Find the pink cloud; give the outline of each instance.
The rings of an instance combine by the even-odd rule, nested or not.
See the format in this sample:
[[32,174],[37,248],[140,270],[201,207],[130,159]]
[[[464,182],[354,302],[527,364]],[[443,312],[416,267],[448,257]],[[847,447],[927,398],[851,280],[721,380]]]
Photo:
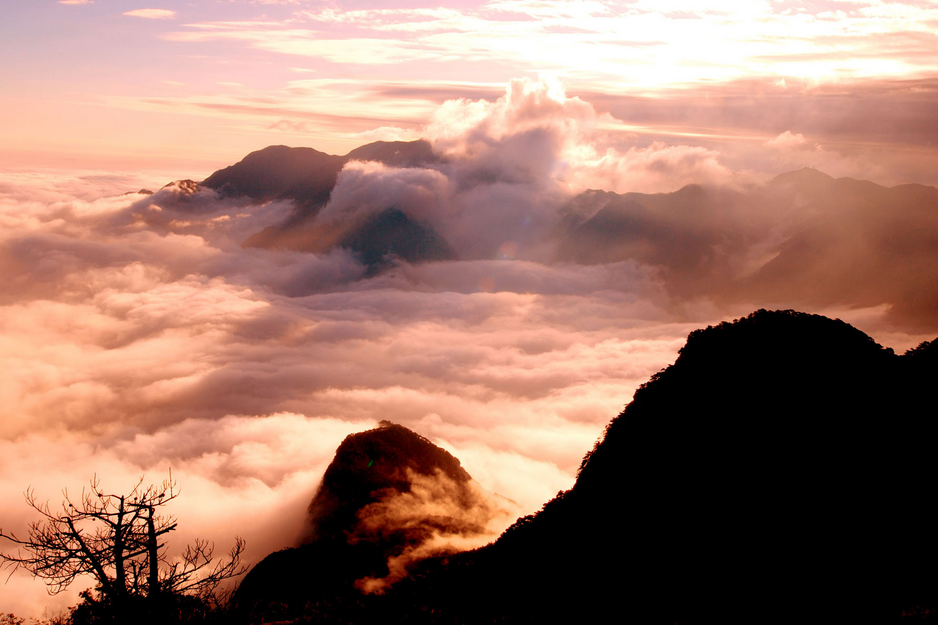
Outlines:
[[171,19],[175,17],[176,13],[175,11],[164,9],[138,9],[129,11],[123,13],[122,15],[149,19]]

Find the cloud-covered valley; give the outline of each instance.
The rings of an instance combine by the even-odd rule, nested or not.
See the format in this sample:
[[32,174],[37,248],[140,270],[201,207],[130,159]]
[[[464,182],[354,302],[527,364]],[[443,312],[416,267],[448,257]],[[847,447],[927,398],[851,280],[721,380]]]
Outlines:
[[[690,330],[762,307],[792,307],[839,316],[900,351],[937,332],[938,190],[914,185],[890,188],[805,170],[764,182],[731,170],[716,149],[664,141],[623,147],[606,131],[615,118],[565,94],[556,81],[518,80],[496,101],[451,100],[424,127],[425,144],[387,145],[375,158],[321,159],[330,175],[298,172],[294,182],[269,192],[244,193],[242,170],[232,171],[227,186],[180,181],[143,193],[139,178],[4,173],[0,179],[0,358],[5,374],[0,382],[0,491],[3,529],[22,532],[30,517],[20,495],[29,486],[55,506],[62,488],[77,492],[95,473],[117,491],[143,476],[156,483],[171,469],[183,489],[173,511],[180,521],[178,546],[198,536],[215,540],[221,553],[237,533],[245,537],[252,562],[297,540],[315,486],[343,437],[386,419],[407,426],[454,454],[477,482],[532,512],[559,490],[570,487],[582,457],[636,388],[673,359]],[[6,585],[2,610],[26,615],[66,606],[76,595],[45,599],[45,586],[18,573]],[[767,155],[815,147],[791,132],[763,147]],[[376,245],[374,231],[403,233]]]

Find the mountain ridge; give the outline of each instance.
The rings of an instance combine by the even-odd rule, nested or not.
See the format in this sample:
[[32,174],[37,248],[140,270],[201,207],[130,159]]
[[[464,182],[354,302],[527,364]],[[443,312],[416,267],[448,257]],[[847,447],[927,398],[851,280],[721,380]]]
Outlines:
[[[718,305],[754,304],[772,308],[826,309],[844,307],[885,307],[888,322],[923,333],[938,330],[938,188],[921,185],[900,185],[889,188],[868,181],[833,177],[811,168],[782,173],[766,183],[737,187],[691,184],[666,194],[588,190],[567,199],[539,231],[521,214],[522,229],[516,232],[516,214],[488,207],[449,205],[428,180],[448,179],[454,168],[425,141],[377,142],[358,147],[344,156],[333,156],[308,148],[273,146],[251,153],[235,165],[217,171],[201,183],[220,193],[261,201],[278,200],[293,203],[288,213],[242,239],[242,246],[324,253],[337,248],[347,249],[365,266],[364,277],[373,276],[401,261],[412,264],[445,260],[492,260],[492,250],[512,249],[512,257],[549,264],[564,263],[591,265],[633,261],[650,267],[675,302],[711,300]],[[357,199],[354,188],[329,215],[319,215],[330,199],[342,168],[353,159],[373,160],[390,168],[380,172],[397,191],[383,197],[379,184]],[[428,167],[434,174],[428,178],[402,170]],[[466,244],[469,236],[484,237],[486,245]],[[482,218],[491,219],[490,228],[477,229]],[[183,181],[178,188],[191,194],[193,186]],[[514,241],[518,237],[531,236],[530,241]]]
[[932,450],[938,429],[929,394],[938,369],[938,340],[922,344],[900,356],[843,321],[794,311],[759,309],[748,316],[692,332],[675,362],[642,385],[583,461],[574,486],[546,503],[540,512],[519,519],[492,544],[471,551],[423,560],[383,595],[340,594],[308,608],[321,622],[369,623],[397,619],[423,623],[583,621],[610,617],[637,623],[884,623],[899,622],[902,611],[921,613],[938,606],[938,575],[933,566],[938,550],[930,508],[921,497],[933,489]]
[[[895,501],[913,501],[933,484],[929,453],[938,431],[934,418],[918,411],[928,405],[925,378],[936,373],[934,362],[911,375],[910,355],[899,357],[847,323],[804,313],[759,310],[747,317],[691,333],[677,360],[642,386],[585,459],[574,486],[545,505],[541,513],[518,521],[494,545],[452,558],[463,562],[425,573],[414,585],[427,584],[427,596],[441,596],[440,610],[459,593],[491,595],[494,612],[509,614],[508,622],[534,622],[541,618],[596,618],[614,608],[620,617],[643,623],[712,622],[716,614],[724,622],[892,622],[904,608],[936,604],[936,576],[930,563],[938,554],[938,543],[930,530],[931,516],[924,508],[897,508]],[[596,533],[612,519],[624,514],[621,530]],[[934,344],[926,344],[921,351],[934,357]],[[611,577],[604,563],[619,563]],[[469,619],[489,617],[484,608]],[[888,424],[880,417],[900,414]]]

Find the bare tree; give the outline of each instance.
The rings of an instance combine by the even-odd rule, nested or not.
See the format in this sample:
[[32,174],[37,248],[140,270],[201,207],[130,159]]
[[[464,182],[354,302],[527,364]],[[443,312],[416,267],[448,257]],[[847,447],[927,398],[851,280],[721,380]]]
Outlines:
[[226,561],[213,564],[213,544],[200,540],[189,546],[178,560],[168,560],[162,538],[178,526],[175,518],[157,513],[180,494],[171,475],[158,486],[144,486],[142,477],[128,494],[105,494],[97,477],[91,480],[89,489],[83,489],[80,499],[73,501],[66,489],[61,511],[53,512],[48,503],[40,503],[31,488],[25,494],[27,503],[41,515],[41,519],[30,524],[27,538],[21,539],[0,529],[0,536],[20,547],[15,554],[0,552],[0,559],[11,568],[23,568],[47,582],[51,595],[61,592],[80,576],[91,576],[96,580],[100,595],[113,605],[120,606],[130,597],[158,597],[162,595],[192,594],[204,598],[213,593],[221,582],[244,573],[248,568],[239,564],[245,542],[238,537]]

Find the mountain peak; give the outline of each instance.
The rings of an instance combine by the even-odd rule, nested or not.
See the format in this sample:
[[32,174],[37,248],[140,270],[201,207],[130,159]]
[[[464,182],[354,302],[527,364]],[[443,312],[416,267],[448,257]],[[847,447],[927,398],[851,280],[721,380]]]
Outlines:
[[403,426],[384,420],[376,428],[350,435],[341,443],[324,475],[318,491],[309,506],[310,537],[306,541],[341,538],[355,523],[360,510],[391,490],[401,493],[411,490],[414,475],[429,476],[441,475],[457,483],[466,483],[472,479],[456,458],[427,439]]
[[431,597],[486,596],[487,605],[464,607],[454,601],[448,607],[465,622],[481,622],[496,615],[508,622],[592,620],[614,609],[621,620],[632,622],[890,622],[904,607],[935,605],[938,577],[932,564],[938,552],[931,513],[916,502],[933,487],[932,450],[938,426],[926,410],[936,367],[929,343],[901,358],[843,321],[788,310],[758,311],[742,319],[692,332],[677,361],[644,384],[585,460],[573,488],[547,503],[539,514],[521,519],[491,546],[454,557],[456,563],[422,573],[412,590]]
[[451,454],[411,430],[388,421],[381,421],[377,428],[349,435],[339,446],[309,507],[308,534],[302,546],[271,554],[255,567],[241,584],[236,598],[239,606],[261,606],[285,603],[299,607],[315,601],[360,603],[362,593],[380,593],[405,576],[414,564],[428,557],[448,554],[489,543],[517,516],[514,503],[482,489]]
[[817,188],[832,184],[836,179],[812,167],[804,167],[801,169],[784,173],[774,177],[768,184],[776,186],[789,186],[801,189]]

